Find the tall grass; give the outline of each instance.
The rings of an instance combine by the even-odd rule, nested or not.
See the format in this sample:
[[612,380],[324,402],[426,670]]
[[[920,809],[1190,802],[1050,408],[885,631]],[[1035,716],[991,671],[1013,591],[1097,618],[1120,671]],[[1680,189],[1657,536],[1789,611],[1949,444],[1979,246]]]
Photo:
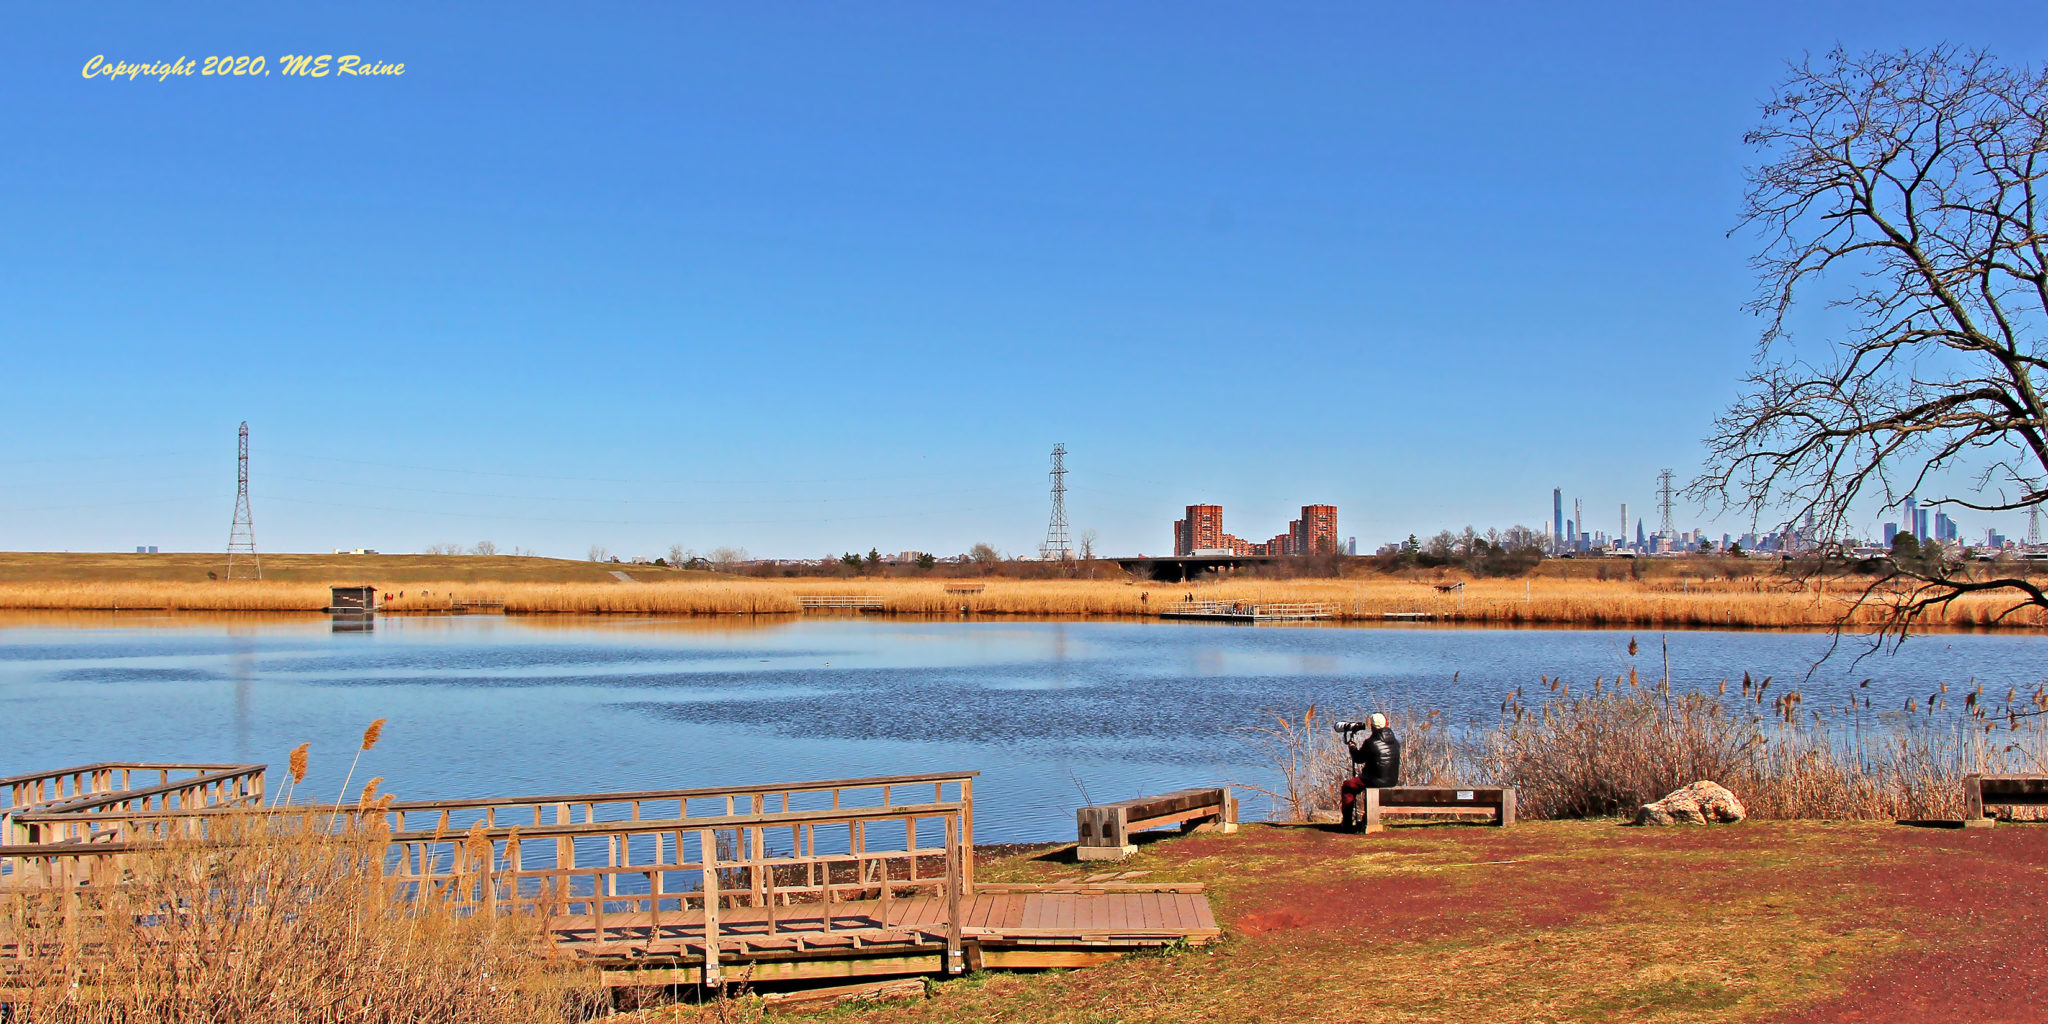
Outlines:
[[[940,579],[707,579],[634,583],[410,582],[381,586],[390,611],[428,613],[448,610],[452,601],[498,601],[513,614],[766,615],[798,614],[802,595],[874,595],[888,613],[919,615],[1036,615],[1072,617],[1134,617],[1155,615],[1190,593],[1203,600],[1331,603],[1342,621],[1380,621],[1391,615],[1495,625],[1808,628],[1882,623],[1885,609],[1855,604],[1861,588],[1849,583],[1802,582],[1760,577],[1706,580],[1478,579],[1448,593],[1416,579],[1377,576],[1353,579],[1237,580],[1188,585],[1099,580],[988,580],[981,594],[949,594]],[[0,583],[0,608],[99,610],[124,609],[319,611],[330,599],[323,584],[137,581],[116,583]],[[2042,627],[2048,618],[2035,609],[1996,621],[2011,601],[1984,595],[1934,609],[1921,621],[1928,626]]]
[[[1956,818],[1962,814],[1961,779],[1972,772],[2043,771],[2048,759],[2048,690],[2012,694],[1997,708],[1971,693],[1960,715],[1949,715],[1944,701],[1879,715],[1844,709],[1810,710],[1797,690],[1771,695],[1770,681],[1743,680],[1737,693],[1673,692],[1667,683],[1642,684],[1632,675],[1573,693],[1571,685],[1545,678],[1541,698],[1526,702],[1519,691],[1504,698],[1496,723],[1450,729],[1441,712],[1408,713],[1382,706],[1403,741],[1403,783],[1417,785],[1514,786],[1520,812],[1531,817],[1569,818],[1625,814],[1686,784],[1704,779],[1720,782],[1738,794],[1752,816],[1769,818],[1905,819]],[[1272,795],[1278,814],[1300,821],[1335,813],[1338,783],[1354,771],[1326,711],[1312,706],[1300,713],[1268,712],[1267,721],[1244,734],[1256,761],[1280,779]]]
[[383,868],[389,834],[374,824],[332,828],[326,814],[283,815],[259,810],[213,823],[205,840],[164,842],[122,857],[119,885],[11,891],[0,897],[0,980],[17,1021],[69,1024],[192,1024],[225,1021],[271,1024],[323,1022],[539,1022],[587,1019],[595,1014],[598,978],[551,952],[539,917],[528,915],[466,913],[455,904],[409,900]]

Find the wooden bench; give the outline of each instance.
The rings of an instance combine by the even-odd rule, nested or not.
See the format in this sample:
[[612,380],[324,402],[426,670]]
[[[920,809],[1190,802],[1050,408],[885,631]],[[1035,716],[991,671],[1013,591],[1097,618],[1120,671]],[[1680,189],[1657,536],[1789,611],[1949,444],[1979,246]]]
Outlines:
[[2004,806],[2010,808],[2026,806],[2048,806],[2048,774],[1972,774],[1965,776],[1962,784],[1965,806],[1963,823],[1965,827],[1990,827],[1995,821],[1987,815],[1987,807]]
[[1383,818],[1390,816],[1482,817],[1491,819],[1499,827],[1514,825],[1516,816],[1516,790],[1510,787],[1476,787],[1472,788],[1404,786],[1364,789],[1361,794],[1364,804],[1362,832],[1371,833],[1384,830]]
[[1082,861],[1121,860],[1137,852],[1130,836],[1136,832],[1178,824],[1183,831],[1212,829],[1228,833],[1237,831],[1237,802],[1228,787],[1201,789],[1190,789],[1116,803],[1081,808],[1077,811],[1078,839],[1076,858]]

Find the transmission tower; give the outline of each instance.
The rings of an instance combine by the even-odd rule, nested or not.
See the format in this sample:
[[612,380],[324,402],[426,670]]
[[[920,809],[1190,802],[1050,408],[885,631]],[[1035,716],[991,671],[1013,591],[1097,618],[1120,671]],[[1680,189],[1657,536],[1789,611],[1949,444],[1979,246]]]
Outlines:
[[[2028,507],[2028,547],[2042,547],[2042,507],[2038,501]],[[2040,495],[2040,485],[2031,479],[2028,483],[2028,489]]]
[[257,554],[248,490],[249,475],[248,466],[249,446],[248,425],[245,421],[240,424],[238,446],[238,490],[233,522],[227,551],[228,559],[226,578],[232,580],[239,578],[261,579],[260,559]]
[[1659,476],[1660,534],[1670,541],[1675,541],[1676,534],[1673,517],[1674,502],[1672,481],[1673,471],[1665,468]]
[[1041,547],[1041,557],[1048,560],[1068,560],[1072,558],[1069,536],[1069,526],[1064,501],[1066,489],[1064,482],[1066,471],[1064,464],[1065,447],[1061,442],[1052,449],[1052,468],[1049,475],[1051,482],[1051,515],[1045,540]]

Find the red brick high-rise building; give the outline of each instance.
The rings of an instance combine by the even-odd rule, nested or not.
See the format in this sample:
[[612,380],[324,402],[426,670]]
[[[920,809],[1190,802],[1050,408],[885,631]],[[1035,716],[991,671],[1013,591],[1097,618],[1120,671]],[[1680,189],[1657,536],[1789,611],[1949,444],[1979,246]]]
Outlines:
[[1186,518],[1175,523],[1175,555],[1188,556],[1197,550],[1209,550],[1229,547],[1222,525],[1222,509],[1220,505],[1191,505],[1186,507]]
[[1302,506],[1300,519],[1290,523],[1290,553],[1307,555],[1316,554],[1336,554],[1340,551],[1337,527],[1337,507],[1329,505]]
[[1174,522],[1174,555],[1187,556],[1197,551],[1228,551],[1238,556],[1336,554],[1341,551],[1337,530],[1337,507],[1328,505],[1302,506],[1300,518],[1289,523],[1288,531],[1263,544],[1246,541],[1223,531],[1221,505],[1191,505],[1186,507],[1186,518]]

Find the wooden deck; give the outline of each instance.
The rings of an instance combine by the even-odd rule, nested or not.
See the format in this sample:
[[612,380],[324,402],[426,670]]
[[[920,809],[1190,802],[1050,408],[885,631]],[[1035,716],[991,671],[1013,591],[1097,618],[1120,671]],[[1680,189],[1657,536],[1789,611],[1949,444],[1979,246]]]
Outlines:
[[[961,931],[963,939],[987,945],[1032,944],[1145,946],[1184,941],[1200,944],[1221,934],[1204,894],[1196,891],[1018,891],[993,887],[962,900]],[[720,958],[728,962],[762,953],[834,953],[904,946],[943,948],[948,926],[946,900],[935,898],[906,898],[799,907],[741,907],[721,910],[718,922]],[[666,912],[653,922],[647,913],[608,914],[601,924],[590,915],[568,915],[549,922],[559,949],[606,961],[704,961],[705,921],[702,911]]]
[[[612,985],[719,984],[741,978],[778,981],[1092,965],[1137,949],[1217,938],[1217,925],[1199,885],[1113,883],[1047,886],[976,884],[973,868],[973,771],[743,786],[390,803],[340,812],[259,806],[262,766],[178,766],[186,776],[127,790],[131,774],[103,764],[2,781],[14,787],[0,796],[22,843],[0,843],[0,898],[23,892],[69,891],[80,924],[123,885],[130,858],[167,839],[208,839],[219,823],[255,813],[279,828],[333,828],[336,822],[378,820],[384,870],[404,900],[458,914],[539,914],[559,950],[594,961]],[[23,948],[0,915],[0,977]]]
[[1331,603],[1299,603],[1257,604],[1246,602],[1208,601],[1186,601],[1177,603],[1169,602],[1161,605],[1157,616],[1163,619],[1244,622],[1306,621],[1327,618],[1336,614],[1338,607]]

